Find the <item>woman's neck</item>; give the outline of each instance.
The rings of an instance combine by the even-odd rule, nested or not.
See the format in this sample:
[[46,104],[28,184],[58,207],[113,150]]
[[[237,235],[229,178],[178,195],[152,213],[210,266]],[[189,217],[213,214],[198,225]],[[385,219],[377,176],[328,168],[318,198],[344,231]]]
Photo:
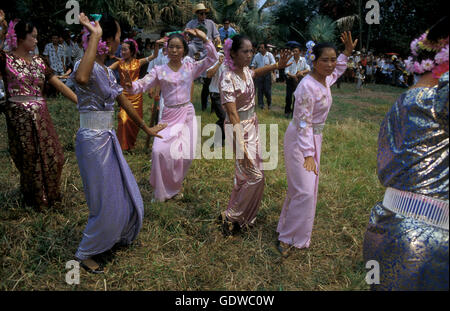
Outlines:
[[18,45],[14,51],[12,52],[15,54],[20,57],[28,59],[31,58],[29,51],[24,48],[23,45]]
[[432,87],[436,86],[439,82],[439,79],[433,77],[433,73],[431,72],[427,72],[421,76],[419,80],[416,84],[412,86],[412,88],[427,87]]
[[105,66],[105,61],[107,56],[105,55],[98,55],[97,53],[95,61],[99,64],[103,66]]
[[323,75],[319,73],[315,70],[313,68],[312,75],[318,82],[319,82],[324,85],[326,85],[326,77],[328,76],[324,75]]
[[181,60],[174,60],[170,59],[168,65],[169,63],[170,67],[177,68],[181,66],[182,64]]

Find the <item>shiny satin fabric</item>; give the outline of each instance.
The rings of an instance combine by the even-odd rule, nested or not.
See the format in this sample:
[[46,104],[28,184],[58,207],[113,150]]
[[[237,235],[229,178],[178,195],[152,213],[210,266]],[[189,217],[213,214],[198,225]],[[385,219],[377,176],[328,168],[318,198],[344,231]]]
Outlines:
[[174,108],[167,106],[164,108],[160,122],[169,124],[168,126],[158,133],[164,138],[159,138],[155,137],[152,152],[152,165],[150,178],[150,182],[154,190],[154,198],[162,202],[173,197],[179,193],[182,187],[183,181],[187,174],[195,155],[197,139],[197,122],[193,105],[190,103],[178,108]]
[[[129,150],[134,148],[139,130],[139,127],[135,123],[128,115],[125,110],[121,106],[118,116],[118,124],[117,135],[121,146],[123,150]],[[119,64],[119,73],[121,77],[125,75],[129,75],[132,81],[137,81],[139,78],[140,67],[140,63],[138,59],[133,59],[130,63],[126,63],[122,61]],[[128,100],[130,101],[140,117],[143,118],[143,94],[141,93],[133,95],[134,94],[130,94],[124,89],[123,93]],[[126,80],[124,78],[121,78],[121,83]]]
[[[428,196],[448,201],[448,145],[449,141],[448,128],[448,106],[448,72],[439,79],[439,85],[432,88],[417,88],[409,90],[400,97],[386,116],[381,126],[379,137],[378,162],[378,176],[384,186]],[[376,260],[380,266],[380,284],[371,285],[373,290],[449,290],[449,275],[448,230],[436,227],[415,219],[394,213],[386,209],[381,203],[377,203],[373,208],[365,236],[363,250],[365,261]]]
[[[314,172],[307,171],[304,167],[304,157],[298,142],[299,131],[293,123],[290,123],[285,134],[284,143],[284,151],[288,188],[286,198],[284,202],[277,228],[279,235],[278,240],[300,249],[309,247],[310,245],[315,216],[318,193],[319,176],[316,176]],[[322,142],[322,135],[313,135],[314,156],[313,156],[317,170],[320,175],[320,161]]]
[[[255,113],[253,118],[241,122],[244,134],[244,144],[252,160],[253,165],[247,168],[243,165],[243,160],[238,158],[235,161],[235,183],[227,209],[225,212],[228,219],[233,222],[237,222],[241,226],[254,224],[256,219],[256,215],[261,205],[264,187],[264,174],[262,170],[261,147],[259,137],[258,121]],[[233,142],[233,146],[235,147],[231,131],[226,131],[226,141]],[[230,123],[225,120],[225,126]]]
[[76,141],[76,154],[84,189],[86,200],[89,207],[89,218],[88,223],[83,233],[83,237],[75,256],[82,260],[111,249],[116,244],[130,244],[137,236],[142,225],[144,211],[142,198],[134,177],[122,153],[121,148],[114,130],[95,130],[82,128],[77,132]]

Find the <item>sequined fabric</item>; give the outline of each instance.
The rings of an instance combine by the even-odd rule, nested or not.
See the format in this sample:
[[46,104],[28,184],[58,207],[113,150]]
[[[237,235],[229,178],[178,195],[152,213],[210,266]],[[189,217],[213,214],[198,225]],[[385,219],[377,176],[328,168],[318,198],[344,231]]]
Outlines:
[[378,140],[379,145],[378,152],[378,168],[379,178],[383,186],[430,196],[436,198],[448,200],[449,180],[449,168],[448,164],[449,156],[449,99],[448,72],[440,78],[439,86],[431,88],[418,88],[412,89],[400,96],[382,122]]
[[[40,207],[53,204],[59,201],[61,196],[59,188],[62,169],[64,161],[63,152],[56,133],[45,101],[33,101],[20,103],[7,101],[3,108],[6,118],[10,154],[20,174],[20,185],[25,204],[31,206]],[[42,90],[45,80],[53,77],[53,72],[40,57],[34,55],[30,63],[12,54],[0,52],[0,69],[2,73],[8,98],[12,96],[42,96]]]
[[[381,126],[379,137],[378,164],[379,179],[384,186],[446,200],[448,200],[448,139],[448,72],[441,77],[438,86],[431,88],[418,88],[412,89],[403,94],[388,113]],[[376,259],[380,266],[380,283],[371,285],[373,290],[449,290],[449,268],[448,230],[429,225],[421,221],[394,213],[386,209],[381,203],[377,203],[373,209],[364,239],[363,253],[365,262]]]

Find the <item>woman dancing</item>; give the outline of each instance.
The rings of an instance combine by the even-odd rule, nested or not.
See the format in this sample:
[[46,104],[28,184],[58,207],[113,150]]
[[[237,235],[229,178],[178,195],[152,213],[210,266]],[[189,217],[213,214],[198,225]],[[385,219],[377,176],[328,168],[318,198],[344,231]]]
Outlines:
[[[124,86],[125,76],[129,76],[132,81],[135,81],[139,79],[139,74],[141,67],[154,59],[158,56],[158,50],[156,49],[154,54],[145,58],[135,59],[138,52],[138,46],[135,40],[131,39],[125,39],[122,44],[121,49],[122,59],[109,66],[113,70],[118,69],[120,77],[121,85]],[[139,130],[138,126],[128,115],[125,110],[121,107],[118,117],[118,125],[117,134],[122,150],[130,150],[134,148]],[[142,93],[133,95],[124,90],[123,93],[128,100],[132,103],[135,110],[137,111],[140,118],[143,118],[143,97]]]
[[372,290],[449,290],[449,282],[449,134],[449,49],[448,18],[444,18],[429,30],[411,43],[412,56],[407,59],[407,70],[420,76],[418,83],[401,95],[386,116],[381,125],[378,140],[378,152],[377,163],[379,180],[387,188],[382,202],[377,203],[372,210],[363,245],[364,261],[379,265],[379,276],[372,279]]
[[159,85],[161,89],[161,95],[164,99],[164,109],[162,113],[161,122],[168,123],[168,127],[161,132],[163,139],[155,139],[153,144],[150,182],[154,190],[154,200],[163,201],[176,197],[181,199],[182,195],[181,190],[182,184],[194,157],[197,138],[197,124],[194,107],[191,102],[191,88],[193,81],[217,61],[218,55],[214,46],[207,38],[205,33],[198,29],[186,29],[185,33],[198,37],[204,42],[208,57],[200,61],[191,63],[182,61],[188,52],[188,47],[183,35],[176,33],[171,34],[168,39],[168,64],[154,67],[144,78],[132,83],[129,78],[127,84],[129,88],[128,92],[132,94],[141,93]]
[[[226,210],[221,213],[219,220],[222,224],[223,233],[227,235],[237,233],[242,227],[254,224],[261,202],[264,186],[264,175],[262,169],[262,163],[259,136],[258,121],[255,111],[255,90],[253,78],[265,75],[271,71],[285,68],[290,57],[290,52],[283,50],[279,63],[265,66],[255,70],[249,69],[253,54],[251,41],[246,37],[241,35],[237,35],[226,40],[224,48],[226,68],[220,79],[220,88],[221,103],[225,106],[226,114],[225,126],[226,138],[226,143],[234,142],[233,147],[236,155],[235,168],[235,184]],[[231,124],[233,131],[232,138],[227,130]]]
[[347,69],[347,61],[356,45],[358,40],[353,41],[350,33],[343,32],[340,37],[345,46],[344,52],[337,57],[336,49],[331,44],[317,44],[308,52],[314,69],[300,83],[294,93],[295,97],[294,116],[286,131],[284,141],[284,153],[288,187],[287,194],[280,217],[277,229],[279,235],[277,243],[279,252],[285,257],[289,255],[289,251],[292,246],[300,249],[309,247],[316,209],[318,188],[320,159],[322,140],[322,131],[332,103],[332,97],[330,88]]
[[30,22],[20,21],[16,23],[11,20],[6,37],[6,41],[12,52],[0,51],[0,68],[6,91],[6,103],[0,105],[6,117],[10,153],[14,163],[20,174],[20,186],[24,205],[40,209],[54,205],[61,201],[60,184],[61,174],[64,162],[63,152],[53,125],[43,94],[44,82],[49,82],[66,97],[77,104],[77,96],[55,76],[53,70],[38,56],[29,54],[35,49],[37,42],[37,28]]
[[105,59],[116,51],[120,41],[120,26],[113,18],[106,16],[101,17],[100,22],[90,23],[87,17],[82,12],[79,18],[86,31],[83,40],[89,44],[81,61],[76,63],[71,78],[75,80],[74,84],[78,99],[78,108],[80,112],[80,128],[77,133],[76,140],[76,154],[85,192],[86,199],[90,212],[88,222],[83,234],[82,240],[75,255],[76,258],[87,271],[94,273],[101,273],[104,269],[91,257],[111,249],[116,244],[126,245],[133,242],[141,228],[143,215],[143,202],[135,179],[127,163],[124,158],[116,135],[113,129],[114,101],[116,100],[136,124],[149,135],[158,136],[157,132],[166,126],[161,124],[153,128],[148,128],[122,92],[122,87],[116,82],[112,70],[105,66]]

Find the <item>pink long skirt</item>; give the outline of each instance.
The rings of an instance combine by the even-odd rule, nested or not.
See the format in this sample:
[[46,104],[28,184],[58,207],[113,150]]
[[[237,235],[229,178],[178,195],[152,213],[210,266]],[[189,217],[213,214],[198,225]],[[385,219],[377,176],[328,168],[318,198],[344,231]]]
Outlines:
[[[261,149],[259,138],[258,123],[256,115],[252,119],[241,121],[244,132],[244,143],[248,151],[254,159],[253,162],[254,165],[249,168],[244,167],[242,159],[236,159],[235,166],[235,183],[226,212],[227,219],[233,222],[237,222],[241,226],[254,224],[257,213],[261,205],[264,187],[264,175],[262,170]],[[226,139],[232,139],[228,132]],[[225,124],[230,124],[226,120]]]
[[197,121],[195,117],[195,111],[192,103],[185,106],[174,108],[167,106],[164,107],[160,123],[168,123],[167,127],[159,133],[163,138],[155,138],[152,151],[152,167],[151,171],[150,182],[154,190],[154,198],[158,201],[164,201],[173,197],[179,193],[181,189],[183,180],[187,174],[195,154],[195,148],[197,140]]
[[[298,248],[309,248],[311,237],[314,221],[317,200],[319,176],[312,172],[307,171],[304,167],[304,157],[298,146],[298,133],[294,125],[290,124],[286,132],[284,142],[284,152],[288,186],[287,194],[280,217],[277,229],[279,236],[278,240]],[[314,157],[318,173],[319,172],[322,135],[314,135],[315,153]]]

